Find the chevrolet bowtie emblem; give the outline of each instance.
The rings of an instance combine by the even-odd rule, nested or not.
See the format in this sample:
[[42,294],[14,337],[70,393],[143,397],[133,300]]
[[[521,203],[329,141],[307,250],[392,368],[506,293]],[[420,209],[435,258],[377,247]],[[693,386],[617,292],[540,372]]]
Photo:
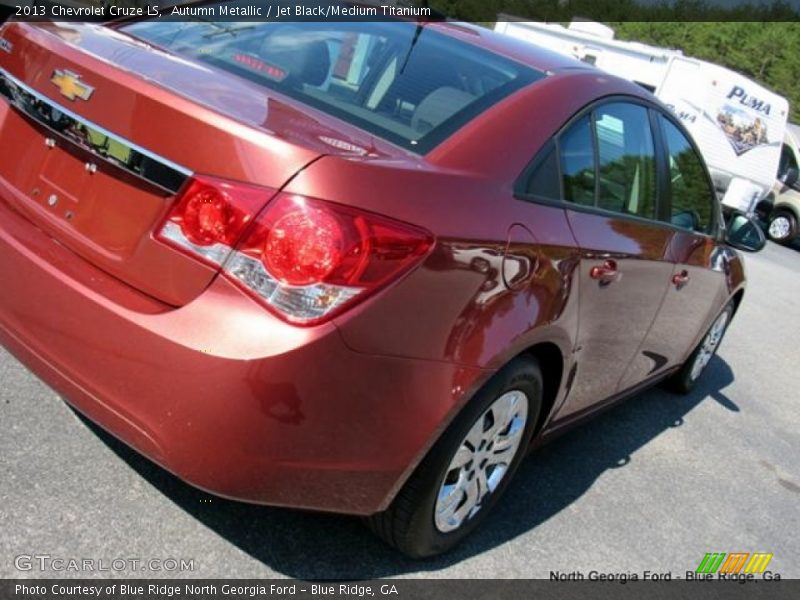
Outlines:
[[80,81],[80,76],[70,71],[58,69],[54,71],[50,81],[59,88],[61,94],[70,100],[74,100],[77,98],[84,100],[88,100],[94,91],[94,88]]

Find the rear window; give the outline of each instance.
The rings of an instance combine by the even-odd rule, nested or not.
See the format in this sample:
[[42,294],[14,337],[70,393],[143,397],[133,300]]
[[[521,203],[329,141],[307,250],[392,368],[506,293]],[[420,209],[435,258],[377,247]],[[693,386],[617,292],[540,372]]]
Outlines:
[[[543,74],[521,64],[436,31],[423,24],[401,21],[377,22],[217,22],[199,19],[194,21],[139,21],[122,25],[118,30],[177,54],[210,64],[287,95],[417,153],[425,153],[493,104],[520,88],[540,78]],[[236,1],[211,6],[237,6]]]

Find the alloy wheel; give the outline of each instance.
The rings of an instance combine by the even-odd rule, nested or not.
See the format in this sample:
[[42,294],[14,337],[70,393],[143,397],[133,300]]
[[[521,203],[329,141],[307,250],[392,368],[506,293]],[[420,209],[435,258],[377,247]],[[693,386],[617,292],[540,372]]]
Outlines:
[[780,240],[788,237],[791,229],[791,224],[789,220],[786,216],[778,216],[772,220],[769,225],[769,234],[773,239]]
[[697,379],[703,371],[715,353],[723,336],[730,317],[730,310],[725,310],[719,316],[714,323],[705,337],[700,347],[693,363],[690,376],[693,381]]
[[502,394],[478,418],[460,444],[448,467],[437,497],[434,514],[436,528],[444,533],[456,530],[466,521],[479,512],[486,497],[495,490],[506,474],[519,450],[528,417],[528,398],[522,391],[514,390]]

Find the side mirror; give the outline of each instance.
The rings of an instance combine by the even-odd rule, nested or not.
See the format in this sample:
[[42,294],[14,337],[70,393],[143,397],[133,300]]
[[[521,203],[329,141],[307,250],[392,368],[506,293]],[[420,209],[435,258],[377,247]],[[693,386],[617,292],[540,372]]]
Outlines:
[[782,181],[787,187],[794,187],[798,180],[798,169],[794,168],[788,168],[785,172]]
[[757,252],[763,249],[766,244],[766,238],[761,227],[755,219],[749,218],[741,213],[735,213],[728,222],[725,236],[725,240],[728,245],[741,250],[749,252]]

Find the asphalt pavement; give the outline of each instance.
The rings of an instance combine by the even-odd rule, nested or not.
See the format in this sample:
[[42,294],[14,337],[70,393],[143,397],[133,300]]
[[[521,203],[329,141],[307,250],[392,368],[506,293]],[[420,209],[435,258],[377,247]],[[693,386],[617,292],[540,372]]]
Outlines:
[[73,570],[71,560],[90,560],[96,574],[129,577],[287,577],[310,578],[440,577],[455,578],[501,577],[548,578],[551,572],[597,571],[607,573],[693,571],[707,552],[773,552],[770,569],[785,578],[800,578],[800,395],[797,391],[800,372],[800,250],[769,244],[760,255],[747,255],[748,292],[720,350],[693,394],[679,397],[657,388],[639,395],[529,456],[506,495],[480,530],[449,555],[425,561],[407,560],[378,540],[355,518],[252,506],[216,498],[189,487],[76,415],[58,396],[0,347],[0,577],[87,577],[92,572]]

